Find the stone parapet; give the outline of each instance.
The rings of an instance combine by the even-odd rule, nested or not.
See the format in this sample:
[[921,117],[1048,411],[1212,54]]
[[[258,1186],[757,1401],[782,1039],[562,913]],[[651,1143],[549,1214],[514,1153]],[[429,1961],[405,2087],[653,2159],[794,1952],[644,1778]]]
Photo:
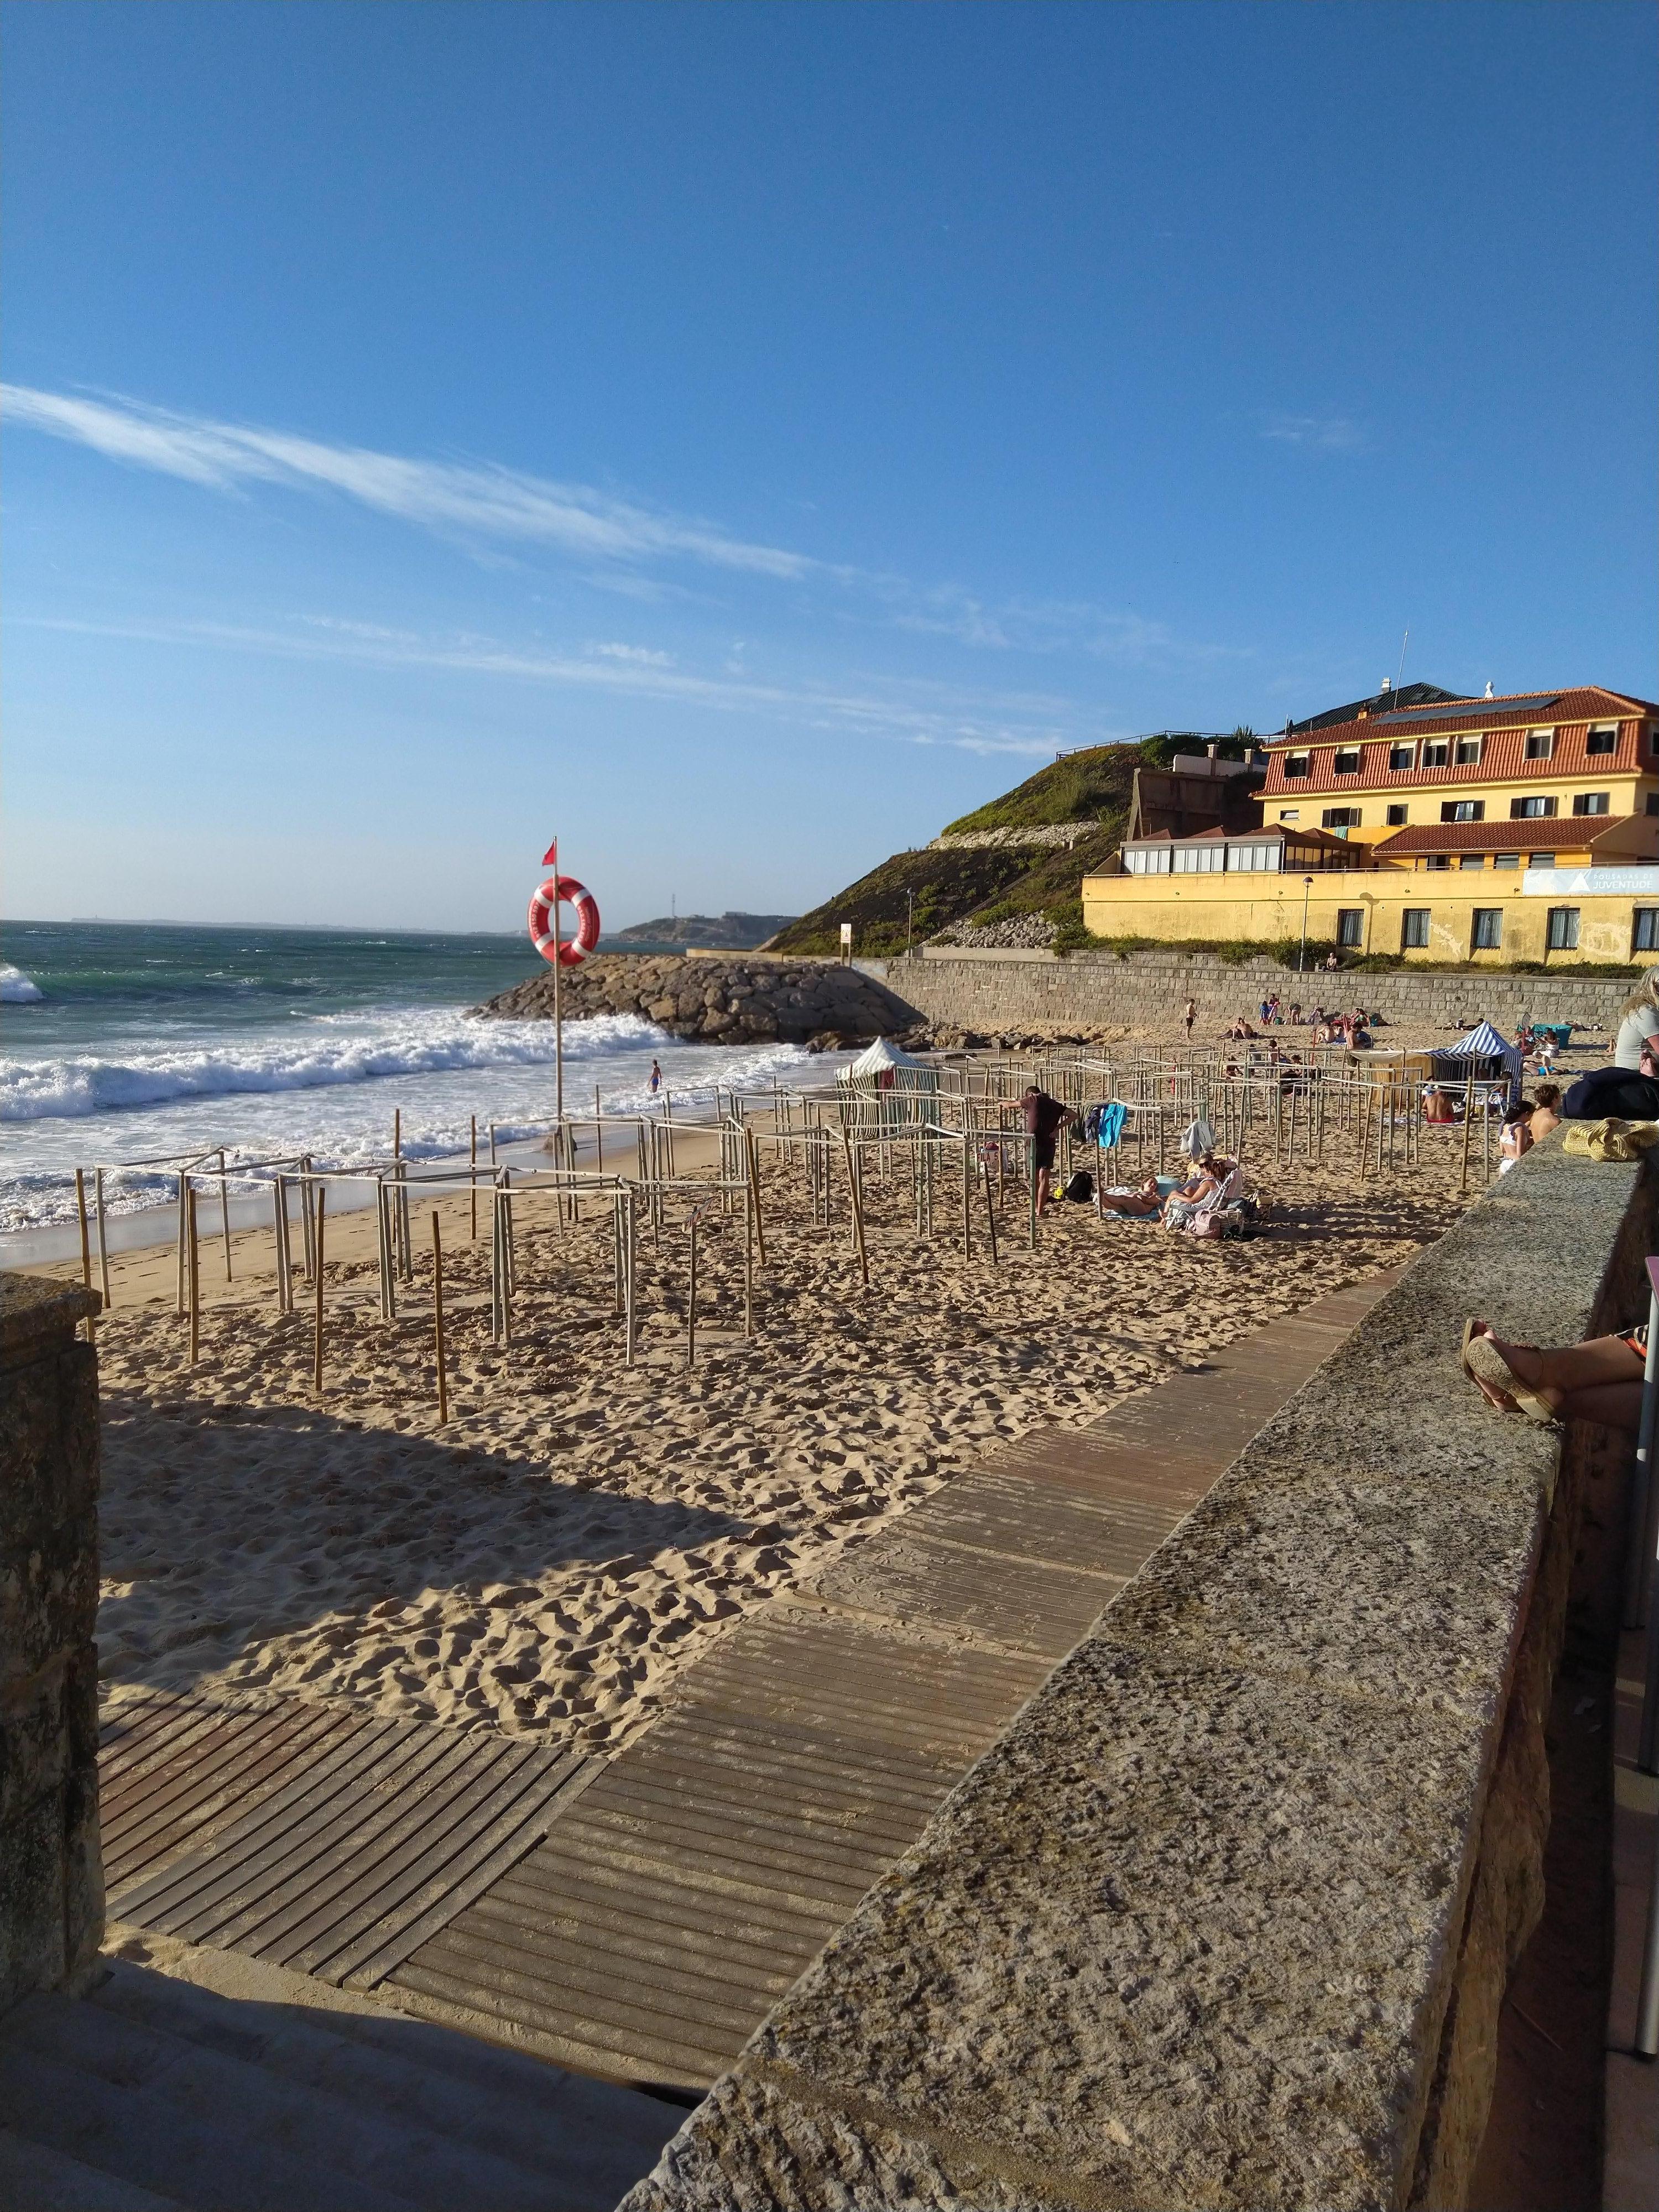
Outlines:
[[1249,1445],[969,1775],[769,2019],[635,2192],[624,2212],[793,2212],[835,2204],[1060,2212],[1087,2207],[1454,2207],[1463,2201],[1486,2119],[1504,1981],[1539,1913],[1548,1798],[1543,1737],[1589,1455],[1584,1443],[1489,1411],[1458,1369],[1458,1333],[1472,1308],[1520,1339],[1567,1341],[1641,1315],[1656,1182],[1650,1170],[1568,1159],[1557,1136],[1535,1150],[1427,1253]]
[[1211,957],[1084,953],[1060,958],[1012,950],[960,951],[929,945],[924,957],[860,961],[859,966],[932,1021],[988,1033],[1045,1027],[1078,1030],[1174,1022],[1188,995],[1200,1001],[1196,1035],[1213,1038],[1231,1018],[1276,991],[1283,1000],[1379,1011],[1390,1026],[1409,1031],[1456,1028],[1487,1017],[1509,1035],[1524,1020],[1565,1022],[1605,1032],[1637,981],[1476,973],[1316,970],[1301,976],[1264,957],[1234,965]]
[[97,1297],[78,1287],[0,1272],[0,2013],[32,1990],[74,1984],[94,1961],[103,1933],[103,1887],[98,1837],[96,1613],[99,1416],[95,1352],[75,1338],[77,1324],[97,1310]]

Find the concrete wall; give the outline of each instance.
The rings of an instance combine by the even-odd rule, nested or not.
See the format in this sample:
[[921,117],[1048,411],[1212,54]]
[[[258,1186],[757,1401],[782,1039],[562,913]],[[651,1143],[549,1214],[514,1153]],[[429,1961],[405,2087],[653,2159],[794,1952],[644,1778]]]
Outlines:
[[1633,985],[1632,981],[1400,972],[1296,975],[1264,958],[1237,966],[1168,954],[1075,955],[1065,959],[1006,953],[857,963],[928,1018],[988,1033],[1032,1027],[1082,1030],[1173,1020],[1189,994],[1199,1000],[1198,1036],[1213,1037],[1224,1023],[1275,990],[1284,999],[1381,1010],[1390,1024],[1407,1030],[1449,1028],[1486,1015],[1510,1035],[1522,1018],[1573,1022],[1602,1030],[1608,1027]]
[[83,1290],[0,1273],[0,2013],[33,1990],[74,1984],[95,1959],[105,1924],[97,1799],[96,1534],[99,1418],[95,1352],[74,1340],[76,1325],[99,1302]]
[[1543,1735],[1590,1454],[1486,1406],[1458,1370],[1458,1332],[1471,1304],[1517,1338],[1567,1341],[1641,1311],[1640,1261],[1654,1225],[1652,1175],[1566,1158],[1556,1137],[1538,1148],[1411,1268],[1336,1356],[1280,1411],[1045,1685],[758,2032],[625,2205],[628,2212],[795,2212],[830,2204],[1066,2212],[1085,2207],[1455,2207],[1464,2201],[1491,2099],[1498,2010],[1510,1967],[1538,1917],[1549,1805]]

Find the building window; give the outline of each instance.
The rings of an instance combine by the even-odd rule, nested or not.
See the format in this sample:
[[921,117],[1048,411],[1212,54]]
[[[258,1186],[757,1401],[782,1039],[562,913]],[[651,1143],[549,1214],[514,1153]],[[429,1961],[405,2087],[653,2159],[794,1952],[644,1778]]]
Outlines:
[[1424,769],[1443,768],[1448,763],[1449,750],[1447,741],[1425,741],[1421,750],[1421,765]]
[[1401,951],[1427,949],[1430,940],[1430,909],[1405,909],[1402,914],[1401,930]]
[[1473,911],[1472,926],[1472,950],[1476,951],[1501,949],[1503,942],[1503,908],[1477,908]]
[[1361,750],[1356,747],[1335,750],[1333,758],[1333,769],[1335,775],[1358,775],[1361,766]]
[[1395,744],[1390,746],[1389,759],[1389,769],[1395,772],[1411,771],[1414,763],[1414,747],[1410,744]]
[[1459,856],[1459,869],[1479,869],[1484,866],[1484,855],[1479,853],[1466,853]]
[[1515,869],[1520,866],[1520,855],[1516,853],[1493,854],[1493,867],[1500,869]]
[[1463,766],[1478,764],[1481,757],[1482,738],[1480,734],[1460,736],[1455,741],[1454,748],[1454,763]]
[[1612,755],[1617,751],[1618,731],[1616,726],[1591,728],[1587,734],[1586,750],[1589,757]]
[[1645,801],[1645,812],[1650,816],[1659,816],[1659,791],[1648,793]]
[[[1389,826],[1403,826],[1408,822],[1408,807],[1403,803],[1390,804],[1387,809],[1387,822]],[[1659,798],[1659,793],[1656,793],[1656,798]],[[1659,811],[1659,808],[1656,808],[1654,811]]]
[[1510,811],[1511,819],[1528,819],[1553,817],[1556,815],[1558,801],[1553,796],[1533,795],[1511,799]]
[[1364,914],[1363,909],[1339,908],[1337,915],[1337,942],[1343,949],[1360,949],[1364,944]]
[[1430,870],[1442,871],[1449,869],[1450,866],[1450,855],[1443,854],[1434,854],[1427,856],[1423,865]]
[[1530,731],[1526,737],[1524,751],[1527,760],[1548,759],[1553,754],[1554,731],[1549,729]]
[[1279,819],[1282,822],[1293,822],[1298,820],[1299,810],[1295,808],[1279,810]]
[[1549,951],[1577,950],[1579,938],[1580,909],[1563,907],[1550,909],[1548,913],[1547,943]]
[[1170,848],[1130,850],[1125,853],[1126,867],[1128,872],[1138,873],[1170,872],[1171,858]]
[[1323,810],[1322,815],[1322,826],[1328,830],[1340,831],[1360,825],[1362,818],[1361,809],[1348,807],[1334,807]]
[[1610,800],[1608,793],[1581,793],[1574,797],[1572,809],[1575,817],[1600,816],[1608,814]]
[[1285,780],[1306,779],[1310,773],[1310,755],[1305,752],[1294,752],[1284,756],[1283,770]]
[[1533,868],[1553,868],[1556,864],[1556,856],[1553,852],[1543,853],[1534,852],[1528,855],[1528,866]]
[[1659,951],[1659,908],[1638,907],[1634,909],[1632,951],[1640,953]]
[[1224,847],[1219,840],[1211,844],[1177,846],[1172,849],[1173,872],[1221,872],[1224,865]]
[[1484,801],[1464,799],[1442,802],[1440,817],[1443,823],[1474,823],[1484,820]]

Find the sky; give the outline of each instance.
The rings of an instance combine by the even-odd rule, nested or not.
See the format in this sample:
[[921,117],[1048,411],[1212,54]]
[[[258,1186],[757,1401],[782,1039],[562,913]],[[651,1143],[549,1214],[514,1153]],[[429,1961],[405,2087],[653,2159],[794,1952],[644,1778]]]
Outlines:
[[1076,4],[616,0],[11,0],[4,6],[3,908],[9,915],[515,928],[550,837],[617,927],[669,910],[799,912],[1068,749],[1167,728],[1272,730],[1398,677],[1498,693],[1589,682],[1656,696],[1656,11],[1643,0]]

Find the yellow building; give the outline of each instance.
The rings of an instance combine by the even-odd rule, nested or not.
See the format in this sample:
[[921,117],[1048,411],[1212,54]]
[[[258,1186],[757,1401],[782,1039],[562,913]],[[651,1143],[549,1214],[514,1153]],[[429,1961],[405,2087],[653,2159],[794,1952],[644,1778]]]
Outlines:
[[1261,830],[1127,838],[1113,870],[1083,879],[1084,920],[1097,936],[1268,942],[1303,934],[1360,953],[1390,953],[1425,961],[1649,963],[1659,957],[1659,706],[1595,687],[1394,709],[1384,694],[1346,722],[1288,731],[1269,744]]

